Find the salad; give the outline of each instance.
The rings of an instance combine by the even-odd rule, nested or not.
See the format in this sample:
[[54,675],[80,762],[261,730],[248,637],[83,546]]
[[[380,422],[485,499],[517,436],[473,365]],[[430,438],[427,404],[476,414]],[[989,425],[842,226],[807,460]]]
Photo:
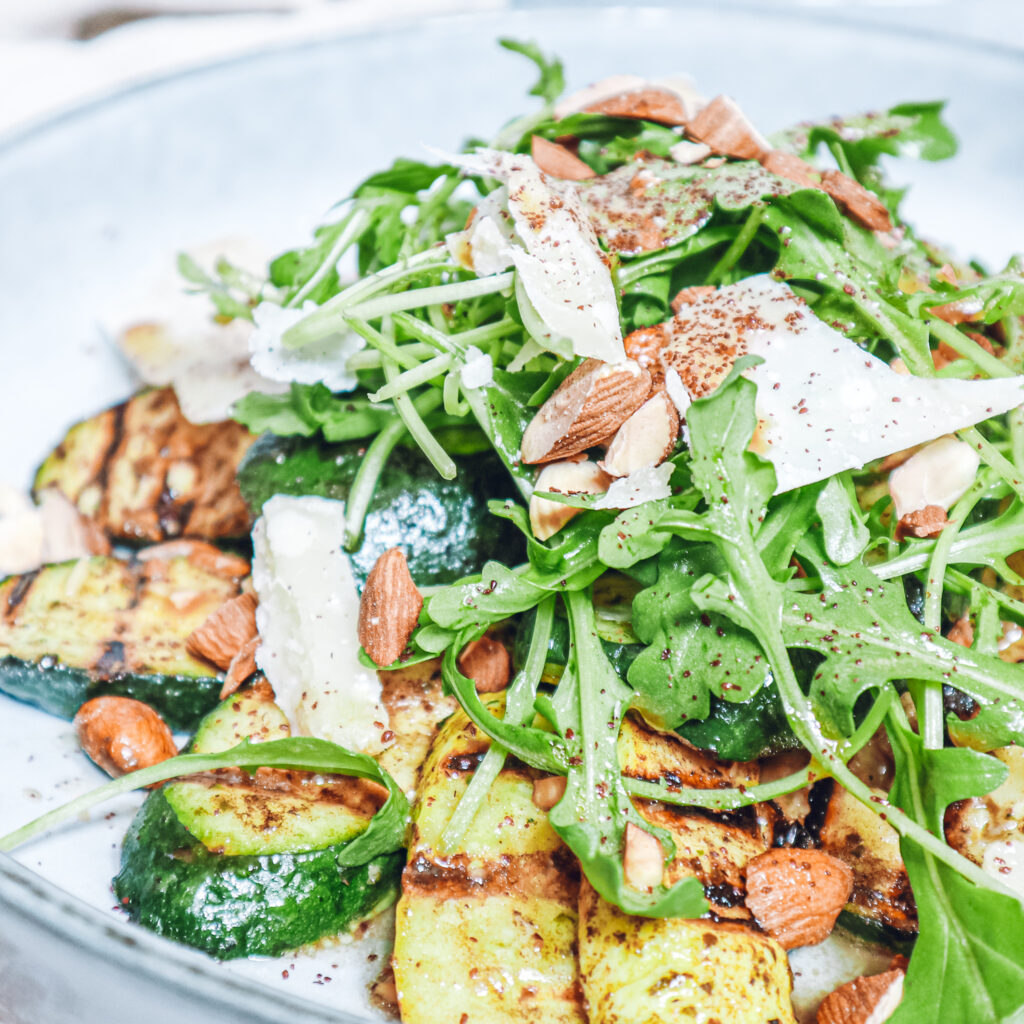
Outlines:
[[956,150],[938,103],[916,103],[763,136],[729,97],[703,98],[689,81],[618,76],[563,98],[562,66],[527,43],[503,42],[537,64],[540,107],[459,153],[400,160],[361,184],[305,246],[276,257],[262,277],[229,262],[178,261],[187,285],[210,298],[215,327],[201,337],[141,324],[120,340],[148,388],[73,428],[37,472],[37,506],[7,498],[11,544],[0,589],[0,690],[73,720],[85,752],[118,779],[0,840],[5,850],[119,792],[153,786],[125,838],[114,893],[132,920],[217,958],[274,955],[351,930],[396,905],[394,952],[376,994],[402,1021],[795,1021],[788,954],[844,929],[892,951],[887,970],[842,980],[817,1010],[817,1021],[1014,1021],[1023,1013],[1024,687],[1024,276],[1016,259],[998,273],[964,263],[905,224],[879,164],[885,154],[940,160]]

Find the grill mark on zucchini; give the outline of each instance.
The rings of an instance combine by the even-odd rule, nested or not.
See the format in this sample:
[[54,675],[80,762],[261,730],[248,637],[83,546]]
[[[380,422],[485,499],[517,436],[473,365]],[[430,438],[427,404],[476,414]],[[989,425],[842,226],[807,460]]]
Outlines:
[[34,570],[19,577],[8,594],[4,615],[5,619],[13,618],[16,614],[20,605],[25,601],[39,574],[40,570]]
[[[100,460],[94,476],[94,486],[99,488],[101,499],[99,513],[103,520],[107,519],[108,485],[110,471],[115,455],[123,442],[127,403],[122,403],[105,412],[102,417],[110,420],[110,440]],[[58,448],[62,458],[67,456],[66,444],[62,441]]]

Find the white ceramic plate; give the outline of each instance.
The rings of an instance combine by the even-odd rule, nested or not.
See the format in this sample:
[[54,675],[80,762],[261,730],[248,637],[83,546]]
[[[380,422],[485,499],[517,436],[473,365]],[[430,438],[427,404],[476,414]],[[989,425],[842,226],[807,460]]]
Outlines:
[[[914,185],[905,209],[928,232],[994,264],[1004,260],[1024,236],[1020,207],[1024,142],[1010,115],[1024,108],[1024,61],[1020,54],[930,34],[928,7],[921,8],[922,33],[882,29],[808,8],[751,8],[709,3],[670,9],[526,6],[506,12],[439,20],[387,32],[318,40],[175,76],[84,107],[0,142],[0,383],[0,481],[27,485],[32,469],[69,423],[129,394],[133,382],[97,326],[99,318],[166,270],[175,250],[232,233],[254,235],[277,247],[303,240],[317,218],[363,176],[399,155],[418,156],[423,142],[452,148],[466,135],[486,136],[523,106],[533,69],[493,45],[497,36],[532,38],[564,58],[572,87],[613,72],[692,73],[706,93],[731,92],[765,132],[802,118],[883,107],[902,100],[949,97],[948,117],[963,140],[963,154],[947,165],[898,165],[893,176]],[[366,956],[387,941],[380,935],[369,946],[225,967],[128,925],[114,907],[108,883],[116,870],[119,839],[138,800],[130,798],[0,861],[0,1019],[7,1024],[117,1024],[122,1021],[308,1022],[366,1020],[365,980],[375,969]],[[101,781],[77,750],[67,724],[0,697],[0,833]]]

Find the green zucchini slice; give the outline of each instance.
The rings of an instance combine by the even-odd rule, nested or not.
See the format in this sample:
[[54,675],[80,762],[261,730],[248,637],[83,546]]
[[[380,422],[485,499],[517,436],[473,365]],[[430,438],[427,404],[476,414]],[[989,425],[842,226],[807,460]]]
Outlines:
[[[339,852],[367,827],[381,800],[375,790],[360,780],[314,776],[309,773],[260,769],[254,776],[228,770],[172,783],[150,794],[132,824],[123,844],[120,870],[113,888],[131,918],[148,928],[220,959],[278,954],[316,940],[344,932],[388,906],[396,896],[405,851],[398,850],[356,867],[339,867]],[[288,736],[287,722],[264,684],[234,695],[211,712],[198,728],[192,752],[211,752],[227,749],[247,737],[255,742]]]
[[[189,728],[217,702],[222,680],[212,666],[193,657],[186,649],[186,638],[218,607],[241,592],[241,578],[202,566],[187,555],[141,561],[102,556],[47,566],[38,571],[0,581],[0,691],[70,720],[84,701],[103,694],[131,696],[155,707],[173,729]],[[241,559],[225,559],[228,569],[246,566]]]
[[[398,544],[407,554],[411,574],[419,586],[446,583],[478,571],[486,560],[496,558],[513,565],[525,555],[522,536],[508,521],[489,514],[487,500],[508,498],[515,490],[505,469],[493,452],[455,456],[459,474],[453,481],[442,480],[419,451],[399,446],[390,456],[375,489],[364,524],[364,537],[358,549],[350,553],[354,575],[360,588],[380,554]],[[360,442],[328,443],[315,438],[263,436],[250,448],[238,470],[239,486],[255,518],[266,501],[276,494],[305,495],[347,500],[366,447]]]
[[74,503],[83,516],[95,522],[111,538],[130,543],[152,543],[183,536],[215,539],[243,537],[249,530],[248,514],[234,479],[237,466],[254,437],[234,421],[200,425],[190,423],[181,412],[172,388],[146,391],[73,427],[37,471],[34,487],[36,494],[48,487],[56,487]]

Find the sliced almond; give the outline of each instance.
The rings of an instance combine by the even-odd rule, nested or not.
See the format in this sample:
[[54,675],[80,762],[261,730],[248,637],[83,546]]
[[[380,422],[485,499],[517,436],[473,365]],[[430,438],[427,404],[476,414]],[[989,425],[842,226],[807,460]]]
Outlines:
[[687,140],[682,140],[669,148],[669,156],[678,163],[687,166],[699,164],[712,154],[711,148],[703,143],[698,143]]
[[671,307],[673,313],[678,313],[683,306],[692,305],[712,295],[716,290],[714,286],[691,286],[686,288],[681,289],[672,300]]
[[567,777],[555,775],[535,780],[533,786],[532,801],[541,811],[550,811],[562,798],[565,792],[567,784]]
[[879,199],[855,180],[842,172],[834,170],[828,170],[821,173],[821,186],[850,217],[870,230],[884,232],[893,229],[892,220],[886,207]]
[[747,905],[761,927],[787,949],[820,943],[831,933],[838,915],[849,899],[853,884],[852,869],[842,861],[819,850],[773,849],[752,859],[747,866]]
[[909,536],[919,538],[934,537],[940,534],[948,521],[945,509],[940,505],[931,504],[920,509],[909,512],[900,518],[895,531],[895,539],[900,542]]
[[651,85],[637,89],[633,89],[600,99],[583,108],[588,112],[604,114],[610,116],[648,120],[672,126],[686,125],[689,117],[685,104],[677,93],[669,89]]
[[[929,307],[930,312],[947,323],[957,325],[969,322],[976,322],[982,318],[982,308],[980,303],[959,301]],[[991,343],[988,343],[988,350],[991,351]],[[957,352],[955,358],[960,357]]]
[[709,146],[713,152],[738,159],[760,159],[770,151],[770,144],[757,130],[731,97],[719,95],[704,107],[687,126],[687,134],[692,138]]
[[664,855],[660,841],[654,836],[629,821],[626,826],[623,859],[624,876],[627,884],[636,889],[647,891],[661,884],[664,870]]
[[[595,462],[588,460],[578,461],[564,460],[548,464],[540,473],[535,484],[535,492],[554,492],[564,494],[603,494],[611,484],[612,478]],[[582,510],[581,509],[533,494],[530,500],[529,512],[532,531],[537,540],[547,540]]]
[[895,968],[878,975],[860,977],[840,987],[825,998],[818,1011],[816,1018],[817,1024],[882,1024],[889,1019],[902,999],[905,973],[901,968]]
[[673,449],[679,434],[680,421],[675,406],[665,391],[657,391],[651,398],[626,420],[615,435],[603,460],[597,464],[612,477],[624,477],[639,469],[658,465],[666,459]]
[[257,670],[255,654],[261,643],[259,635],[253,637],[242,646],[228,665],[224,681],[218,698],[224,700],[233,693]]
[[186,647],[191,654],[209,661],[221,669],[227,669],[239,651],[257,635],[255,612],[258,603],[252,594],[246,593],[228,600],[215,611],[187,638]]
[[538,411],[524,433],[521,448],[522,462],[530,464],[547,462],[574,454],[593,446],[609,436],[645,401],[651,386],[651,374],[632,359],[609,365],[596,359],[587,359],[568,376]]
[[820,179],[817,172],[813,166],[796,155],[780,150],[772,150],[762,156],[761,163],[769,172],[805,187],[814,188],[821,188]]
[[477,692],[482,693],[498,692],[506,687],[511,677],[512,669],[511,658],[507,649],[502,643],[488,636],[484,636],[466,645],[459,657],[458,666],[462,674],[474,682]]
[[935,505],[947,510],[963,495],[974,482],[980,463],[980,456],[972,446],[948,435],[925,445],[889,474],[889,491],[895,505],[895,513],[901,520],[910,513]]
[[423,604],[423,600],[409,572],[405,553],[397,546],[384,552],[378,559],[367,578],[360,602],[358,622],[358,638],[371,660],[381,668],[393,664],[405,649],[418,621]]
[[544,173],[560,179],[569,180],[584,180],[595,176],[596,172],[567,148],[544,138],[534,135],[531,139],[531,155],[538,168]]

